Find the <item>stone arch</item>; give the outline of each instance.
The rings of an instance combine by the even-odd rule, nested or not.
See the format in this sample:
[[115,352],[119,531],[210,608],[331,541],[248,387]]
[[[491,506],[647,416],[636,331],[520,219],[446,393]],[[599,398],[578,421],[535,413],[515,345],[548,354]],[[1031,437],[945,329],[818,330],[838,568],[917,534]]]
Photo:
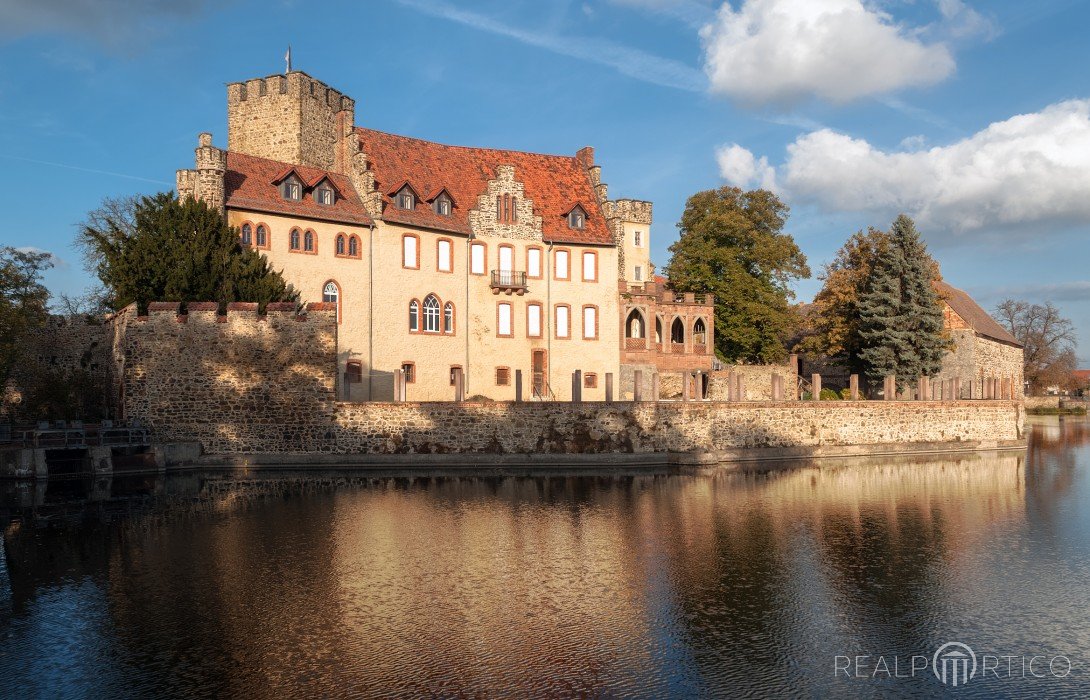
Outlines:
[[685,325],[680,317],[675,317],[671,325],[671,343],[676,344],[684,344],[685,340]]
[[632,309],[625,322],[625,338],[643,339],[646,334],[646,325],[644,317],[642,313],[639,309]]
[[694,343],[700,345],[706,344],[707,336],[707,326],[703,318],[698,317],[693,324],[692,338]]

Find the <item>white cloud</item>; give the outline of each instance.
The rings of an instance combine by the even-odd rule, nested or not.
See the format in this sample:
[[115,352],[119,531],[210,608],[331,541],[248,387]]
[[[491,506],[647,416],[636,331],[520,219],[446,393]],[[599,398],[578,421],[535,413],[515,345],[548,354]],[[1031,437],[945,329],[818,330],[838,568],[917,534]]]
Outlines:
[[943,43],[925,43],[918,37],[919,31],[895,24],[890,16],[862,0],[745,0],[736,12],[728,1],[722,5],[715,20],[700,31],[705,47],[705,69],[710,79],[712,91],[752,104],[790,104],[811,97],[842,103],[866,96],[934,84],[952,75],[956,65],[950,50]]
[[953,39],[962,39],[971,37],[980,36],[987,40],[993,39],[1000,34],[999,26],[995,19],[985,15],[968,6],[961,0],[937,0],[937,5],[943,21],[934,26],[935,34]]
[[744,188],[760,187],[766,189],[776,189],[775,176],[775,169],[771,167],[766,157],[756,158],[752,152],[737,144],[730,144],[717,148],[716,157],[721,176],[731,185]]
[[[791,200],[813,202],[827,210],[848,212],[869,211],[887,216],[903,211],[913,214],[926,228],[958,232],[1032,226],[1035,231],[1090,222],[1090,100],[1071,100],[1051,105],[1039,112],[1019,115],[994,123],[968,138],[946,145],[916,151],[911,140],[899,150],[882,150],[863,140],[824,128],[801,136],[788,146],[787,162],[774,169],[775,182]],[[746,156],[734,152],[730,158],[735,176],[745,173]],[[748,154],[756,173],[763,161]]]

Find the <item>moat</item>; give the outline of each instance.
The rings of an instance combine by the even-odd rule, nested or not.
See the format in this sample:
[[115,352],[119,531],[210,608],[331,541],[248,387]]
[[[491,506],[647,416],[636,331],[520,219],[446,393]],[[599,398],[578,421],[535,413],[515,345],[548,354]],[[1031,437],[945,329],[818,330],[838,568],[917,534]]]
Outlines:
[[[229,480],[216,474],[0,483],[0,507],[7,524],[0,574],[0,697],[336,697],[345,696],[534,697],[851,696],[1087,697],[1090,691],[1090,423],[1085,418],[1031,419],[1028,451],[832,461],[756,473],[584,474],[524,477],[352,477],[342,474],[307,482],[274,476]],[[954,690],[928,670],[909,674],[911,662],[954,640],[966,644],[982,657],[1039,657],[1032,673],[1005,660]],[[836,657],[853,659],[848,678]],[[875,669],[881,656],[890,672]]]

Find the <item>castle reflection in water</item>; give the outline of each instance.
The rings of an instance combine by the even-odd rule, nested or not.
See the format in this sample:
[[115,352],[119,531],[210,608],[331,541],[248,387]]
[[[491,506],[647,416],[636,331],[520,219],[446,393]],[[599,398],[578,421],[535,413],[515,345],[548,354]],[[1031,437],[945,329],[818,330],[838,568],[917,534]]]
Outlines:
[[[201,693],[271,696],[303,694],[483,695],[819,695],[881,692],[885,681],[834,679],[833,654],[925,654],[953,635],[982,648],[1004,650],[1028,641],[1076,650],[1090,647],[1090,567],[1072,505],[1090,499],[1086,476],[1087,422],[1035,424],[1029,451],[902,459],[832,461],[755,473],[580,475],[537,477],[330,478],[330,486],[283,476],[231,481],[215,474],[10,491],[8,507],[36,509],[69,524],[53,528],[29,520],[7,528],[0,628],[13,652],[0,657],[0,687],[12,682],[45,695],[107,690],[143,695]],[[916,678],[895,687],[900,694],[932,694],[937,686]],[[77,526],[71,524],[80,494],[50,494],[52,488],[88,489]],[[958,693],[985,696],[1015,690],[969,685]],[[80,676],[92,664],[97,675]]]

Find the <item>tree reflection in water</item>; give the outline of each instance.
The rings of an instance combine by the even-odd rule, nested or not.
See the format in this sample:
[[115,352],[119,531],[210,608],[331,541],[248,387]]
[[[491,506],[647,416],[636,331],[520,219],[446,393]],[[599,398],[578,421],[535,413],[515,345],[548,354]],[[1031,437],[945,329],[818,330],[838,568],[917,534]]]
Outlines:
[[[895,680],[834,678],[833,655],[925,655],[950,638],[1005,653],[1087,649],[1090,579],[1078,512],[1090,495],[1084,465],[1087,424],[1034,427],[1031,451],[913,459],[833,460],[758,473],[523,477],[330,478],[326,484],[279,475],[233,482],[213,473],[146,481],[51,485],[44,491],[6,488],[7,507],[41,516],[6,530],[0,687],[21,688],[24,695],[390,695],[613,696],[932,694],[945,690],[933,677]],[[959,695],[984,696],[1090,690],[1080,678],[1030,685],[969,684]]]

